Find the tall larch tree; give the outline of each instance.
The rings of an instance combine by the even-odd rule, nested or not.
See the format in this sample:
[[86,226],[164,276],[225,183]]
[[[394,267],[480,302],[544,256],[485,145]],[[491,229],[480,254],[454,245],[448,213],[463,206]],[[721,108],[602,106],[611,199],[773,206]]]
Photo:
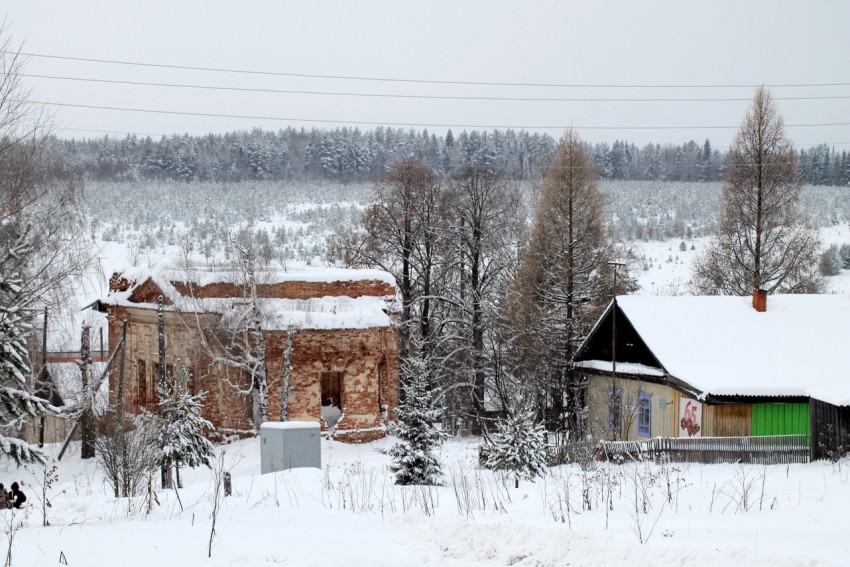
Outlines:
[[697,292],[707,294],[747,295],[758,289],[773,293],[813,293],[823,290],[823,281],[817,270],[818,234],[807,223],[800,206],[802,182],[798,175],[797,158],[791,143],[785,136],[784,123],[768,90],[760,86],[730,149],[728,170],[721,194],[720,213],[715,237],[706,252],[694,263],[694,281]]
[[615,249],[612,245],[603,211],[604,197],[599,187],[597,175],[576,132],[567,131],[562,138],[555,157],[543,181],[530,237],[509,304],[510,316],[522,338],[518,343],[522,348],[517,354],[525,359],[526,367],[524,374],[534,376],[535,394],[541,407],[549,407],[548,426],[558,431],[578,431],[582,427],[585,403],[581,378],[573,371],[570,361],[575,350],[588,331],[610,296],[612,281],[609,262],[615,260]]

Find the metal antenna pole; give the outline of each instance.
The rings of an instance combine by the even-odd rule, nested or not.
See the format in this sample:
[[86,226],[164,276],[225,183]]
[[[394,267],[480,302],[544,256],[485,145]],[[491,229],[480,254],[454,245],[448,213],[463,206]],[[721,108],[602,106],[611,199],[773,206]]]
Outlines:
[[[612,406],[617,402],[616,389],[616,328],[617,300],[617,269],[626,265],[621,262],[608,261],[608,263],[613,269],[612,309],[612,355],[611,402]],[[616,435],[619,424],[611,422],[612,432]],[[619,420],[622,420],[621,411],[618,406],[616,414]],[[612,411],[612,421],[614,415]]]

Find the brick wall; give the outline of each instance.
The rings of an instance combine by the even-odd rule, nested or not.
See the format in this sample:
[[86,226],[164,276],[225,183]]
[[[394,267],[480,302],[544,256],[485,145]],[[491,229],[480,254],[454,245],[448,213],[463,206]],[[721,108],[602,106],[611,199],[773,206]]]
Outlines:
[[[398,402],[397,331],[394,327],[350,330],[307,330],[296,333],[293,339],[291,389],[289,400],[289,420],[321,421],[321,372],[339,372],[341,376],[341,408],[344,414],[337,426],[335,437],[343,440],[362,441],[384,437],[382,415],[392,416]],[[273,382],[270,390],[271,418],[279,419],[281,369],[286,340],[286,331],[266,333],[268,375]]]
[[[397,328],[388,327],[367,329],[306,330],[296,333],[293,342],[292,371],[289,420],[321,421],[321,372],[340,372],[343,417],[338,424],[336,438],[348,441],[366,441],[384,436],[382,415],[393,417],[398,400],[398,377]],[[252,402],[250,395],[238,395],[237,389],[248,390],[248,377],[220,364],[211,367],[210,353],[201,346],[198,326],[212,328],[216,316],[208,315],[198,321],[193,314],[165,313],[166,365],[182,364],[194,369],[195,390],[207,390],[203,416],[214,424],[220,436],[249,434],[251,430]],[[109,310],[109,345],[117,345],[121,338],[121,320],[128,320],[125,377],[125,409],[136,414],[143,407],[155,412],[156,402],[145,389],[155,389],[157,379],[158,349],[156,311],[151,309],[130,309],[111,306]],[[270,419],[277,420],[280,416],[281,368],[286,340],[286,331],[266,332],[267,367],[270,395]],[[117,402],[118,374],[116,366],[110,377],[110,396],[112,404]]]
[[[364,296],[395,296],[395,288],[387,283],[377,280],[358,280],[356,281],[321,282],[288,281],[271,284],[257,284],[258,297],[281,299],[303,299],[318,298],[328,296],[345,296],[354,298]],[[202,298],[236,298],[245,296],[244,288],[238,284],[220,282],[203,286],[184,282],[172,281],[171,284],[184,296],[192,296]]]

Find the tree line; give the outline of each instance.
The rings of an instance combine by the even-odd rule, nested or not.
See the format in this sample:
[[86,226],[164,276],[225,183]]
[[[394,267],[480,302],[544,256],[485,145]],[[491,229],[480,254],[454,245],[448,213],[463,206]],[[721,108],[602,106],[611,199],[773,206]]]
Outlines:
[[[378,179],[395,161],[410,160],[422,162],[444,176],[471,164],[486,165],[502,169],[509,176],[521,179],[537,179],[543,175],[556,154],[557,141],[549,135],[511,130],[447,132],[444,136],[422,131],[379,127],[372,130],[342,127],[331,130],[289,128],[277,131],[254,130],[201,136],[174,135],[157,139],[132,135],[91,139],[51,139],[52,175],[56,177],[78,176],[88,180],[133,181],[201,181],[234,182],[252,180],[313,180],[360,181]],[[722,181],[728,164],[728,151],[717,150],[707,139],[701,144],[692,140],[678,145],[647,144],[641,147],[633,143],[618,140],[613,143],[582,144],[591,166],[601,179],[625,180],[700,181]],[[798,151],[798,172],[805,183],[816,185],[850,185],[850,159],[846,150],[840,152],[822,144]]]

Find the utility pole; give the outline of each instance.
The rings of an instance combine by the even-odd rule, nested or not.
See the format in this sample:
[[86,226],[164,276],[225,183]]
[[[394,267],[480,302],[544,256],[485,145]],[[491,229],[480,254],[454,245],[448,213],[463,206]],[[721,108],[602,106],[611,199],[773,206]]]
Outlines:
[[[621,424],[613,422],[615,414],[619,422],[622,420],[622,411],[619,405],[621,403],[616,394],[616,328],[617,300],[617,272],[619,267],[626,267],[623,262],[609,261],[608,263],[613,269],[612,309],[612,341],[611,345],[612,363],[610,402],[612,421],[611,426],[612,430],[612,434],[616,436],[619,432],[618,429]],[[613,410],[616,403],[616,414]]]

